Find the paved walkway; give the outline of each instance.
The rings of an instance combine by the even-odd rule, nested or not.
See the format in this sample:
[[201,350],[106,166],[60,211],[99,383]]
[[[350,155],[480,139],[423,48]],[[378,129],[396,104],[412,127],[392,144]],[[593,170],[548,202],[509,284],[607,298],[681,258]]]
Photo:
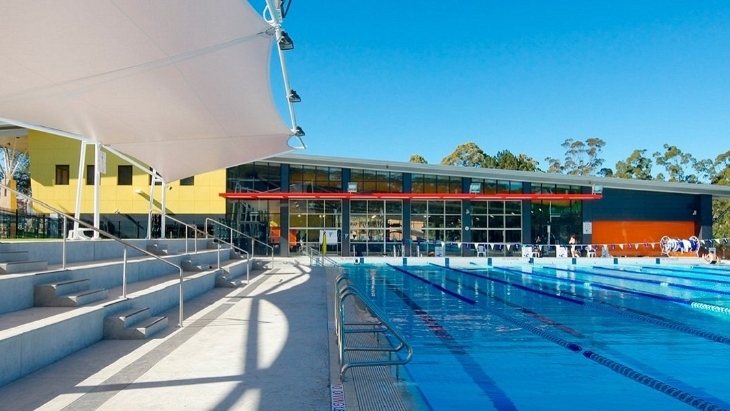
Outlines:
[[325,269],[280,262],[271,270],[252,278],[250,286],[236,289],[215,289],[186,303],[184,328],[177,328],[177,307],[167,312],[170,325],[166,331],[144,341],[105,340],[0,389],[0,410],[183,410],[330,410],[330,375],[326,286]]

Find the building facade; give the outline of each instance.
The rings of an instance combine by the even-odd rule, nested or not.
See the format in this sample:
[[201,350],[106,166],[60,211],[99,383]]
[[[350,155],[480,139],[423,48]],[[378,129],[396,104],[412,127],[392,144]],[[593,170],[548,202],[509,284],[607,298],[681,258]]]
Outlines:
[[[314,246],[332,255],[460,255],[519,256],[524,245],[540,244],[546,255],[556,255],[555,245],[566,245],[573,235],[581,246],[610,245],[611,255],[642,256],[660,255],[659,243],[663,237],[712,239],[712,197],[730,197],[728,187],[499,170],[289,154],[191,177],[155,188],[148,173],[110,155],[99,183],[102,229],[124,237],[144,237],[148,227],[148,210],[160,215],[164,190],[165,214],[203,228],[208,218],[232,227],[234,240],[244,247],[263,247],[283,256],[298,253],[302,246]],[[39,132],[28,131],[33,197],[65,212],[74,212],[79,166],[80,142]],[[93,210],[93,153],[87,153],[82,191],[81,215],[88,220]],[[153,235],[173,236],[181,230],[170,220],[162,231],[156,218]]]

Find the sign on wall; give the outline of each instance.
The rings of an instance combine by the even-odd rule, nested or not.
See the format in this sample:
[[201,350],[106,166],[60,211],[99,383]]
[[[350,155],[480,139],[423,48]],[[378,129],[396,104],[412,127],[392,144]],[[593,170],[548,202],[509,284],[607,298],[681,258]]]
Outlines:
[[583,234],[592,234],[592,222],[583,222]]

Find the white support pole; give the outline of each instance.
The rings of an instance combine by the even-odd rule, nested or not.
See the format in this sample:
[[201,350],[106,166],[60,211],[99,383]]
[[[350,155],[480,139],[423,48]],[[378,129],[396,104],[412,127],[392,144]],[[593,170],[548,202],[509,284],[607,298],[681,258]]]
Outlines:
[[147,232],[146,239],[152,239],[152,213],[153,209],[154,191],[155,184],[157,180],[156,173],[153,168],[152,172],[150,189],[149,198],[148,219]]
[[164,239],[166,235],[165,228],[165,224],[166,220],[165,218],[166,214],[165,209],[166,211],[166,194],[168,189],[168,185],[163,178],[162,182],[161,205],[160,215],[161,213],[161,225],[160,238]]
[[[100,185],[101,167],[102,163],[101,158],[101,144],[97,142],[94,144],[95,150],[94,175],[94,220],[93,224],[96,229],[100,229]],[[99,232],[94,230],[93,237],[95,239],[99,239]]]
[[[81,141],[80,155],[79,164],[78,176],[77,181],[77,188],[75,210],[75,215],[76,220],[80,220],[82,189],[83,180],[84,176],[85,160],[86,148],[87,144],[85,141]],[[76,238],[78,234],[79,226],[78,221],[74,221],[74,228],[72,238]]]

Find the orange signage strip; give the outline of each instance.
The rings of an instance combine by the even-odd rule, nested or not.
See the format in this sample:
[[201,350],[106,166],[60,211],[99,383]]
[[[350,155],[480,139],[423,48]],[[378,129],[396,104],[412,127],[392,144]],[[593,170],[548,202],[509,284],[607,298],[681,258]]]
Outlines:
[[480,194],[458,193],[340,193],[324,192],[320,193],[290,192],[228,192],[218,194],[226,199],[239,200],[273,200],[296,199],[391,199],[442,200],[556,200],[597,200],[602,198],[602,194],[545,194],[541,193],[523,194]]

